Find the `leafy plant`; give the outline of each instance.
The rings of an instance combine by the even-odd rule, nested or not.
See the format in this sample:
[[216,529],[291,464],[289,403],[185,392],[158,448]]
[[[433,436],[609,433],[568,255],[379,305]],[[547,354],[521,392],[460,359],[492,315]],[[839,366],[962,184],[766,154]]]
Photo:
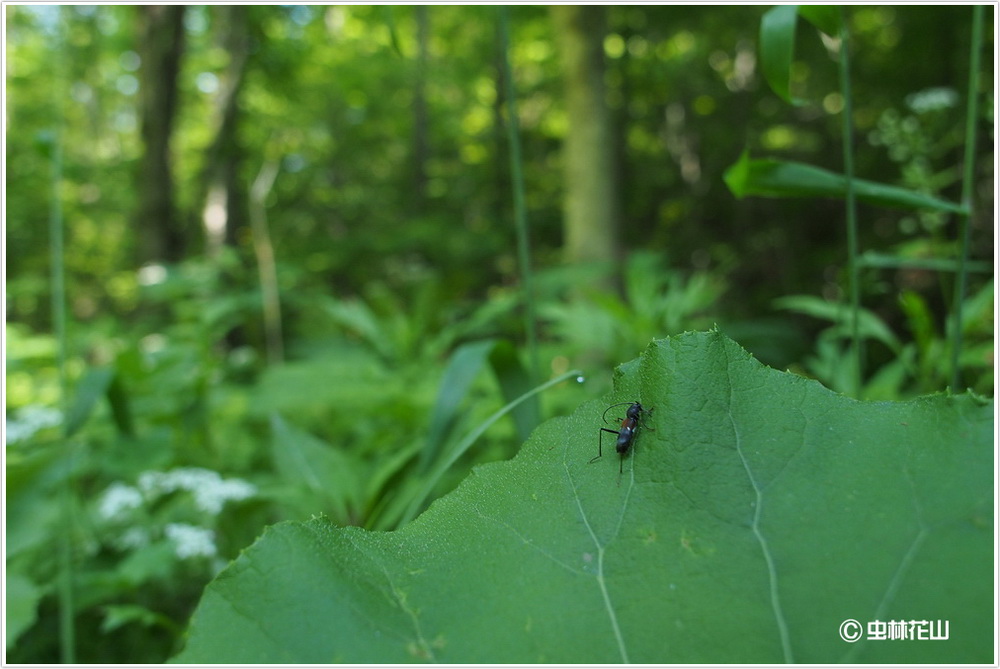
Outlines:
[[686,275],[680,271],[665,268],[662,254],[639,250],[627,257],[623,274],[623,295],[591,289],[581,295],[572,295],[564,300],[553,300],[542,303],[541,314],[548,324],[548,333],[563,345],[561,350],[571,352],[589,364],[600,366],[634,355],[653,338],[690,329],[702,329],[714,324],[716,306],[726,290],[726,282],[718,272],[699,271]]
[[[873,371],[862,386],[861,396],[866,399],[893,399],[931,392],[948,385],[950,373],[948,352],[951,346],[945,331],[951,331],[950,322],[943,331],[935,325],[930,309],[923,297],[915,291],[901,291],[899,302],[912,338],[902,341],[877,314],[865,309],[858,310],[860,337],[866,342],[879,344],[888,355],[879,356],[879,364],[871,364]],[[780,308],[830,323],[817,336],[813,353],[803,361],[804,371],[834,390],[847,393],[851,382],[847,375],[852,314],[847,305],[827,301],[813,296],[798,295],[779,298],[774,303]],[[960,361],[963,378],[974,380],[970,386],[976,392],[989,393],[993,388],[993,282],[991,281],[964,302],[962,330],[967,343]],[[868,350],[873,359],[876,351]]]
[[[191,438],[176,396],[190,392],[188,382],[173,388],[171,382],[181,375],[172,364],[143,366],[126,349],[113,365],[88,368],[78,380],[65,413],[34,406],[24,407],[8,419],[6,501],[9,510],[6,560],[7,572],[17,585],[11,592],[8,643],[11,658],[53,661],[65,653],[65,639],[54,637],[51,623],[60,574],[68,571],[74,593],[68,622],[78,631],[72,653],[86,661],[119,662],[130,660],[134,644],[142,644],[147,658],[162,660],[170,654],[197,594],[239,546],[256,535],[249,526],[234,527],[232,515],[222,508],[228,500],[247,498],[253,486],[203,468],[171,466],[179,460],[191,464],[193,449],[182,448]],[[151,378],[160,382],[155,402],[135,392]],[[238,516],[246,521],[256,516],[244,503]],[[56,559],[64,542],[70,559]]]
[[[176,661],[244,663],[413,662],[987,662],[992,655],[992,595],[983,585],[992,574],[992,403],[972,395],[937,395],[906,402],[860,402],[832,393],[813,381],[763,367],[719,331],[681,335],[652,343],[640,359],[619,368],[614,396],[581,406],[572,416],[546,422],[512,461],[478,467],[469,479],[412,523],[392,533],[339,528],[322,518],[273,526],[207,588],[192,622],[188,644]],[[588,465],[605,404],[634,399],[650,409],[648,430],[641,430],[622,476],[613,456]],[[948,640],[917,643],[842,640],[837,629],[845,621],[948,620]]]
[[[526,425],[536,418],[534,414],[517,411],[540,392],[580,374],[573,369],[517,396],[488,418],[471,427],[471,420],[462,420],[457,401],[466,398],[471,375],[455,388],[456,373],[445,375],[427,434],[403,433],[397,440],[397,449],[390,449],[386,443],[373,450],[363,450],[329,442],[289,425],[277,412],[271,419],[273,461],[281,484],[272,494],[286,505],[293,517],[324,511],[339,524],[355,524],[382,529],[394,527],[411,519],[442,486],[442,480],[450,488],[466,469],[453,467],[496,421],[510,413]],[[495,371],[504,379],[503,355],[495,355],[506,348],[503,342],[487,341],[459,349],[448,371],[474,373],[492,350]],[[520,385],[502,382],[510,391]],[[464,435],[456,429],[460,424],[466,431]],[[423,431],[424,426],[415,424],[415,430]]]
[[[952,326],[949,334],[952,384],[959,384],[963,333],[961,309],[966,297],[966,278],[969,271],[969,222],[972,212],[972,185],[975,148],[982,13],[977,7],[973,13],[969,84],[966,125],[962,202],[954,203],[937,196],[935,192],[947,184],[939,182],[934,189],[928,188],[926,157],[929,150],[917,140],[924,139],[912,131],[900,132],[905,127],[893,122],[893,115],[883,115],[879,130],[872,138],[894,148],[894,160],[911,160],[910,167],[920,167],[921,175],[910,174],[908,187],[900,187],[856,178],[854,174],[852,99],[849,60],[850,46],[848,25],[840,8],[820,6],[779,6],[768,11],[761,20],[760,49],[763,73],[773,91],[786,102],[800,106],[808,103],[794,94],[791,85],[797,21],[800,16],[813,25],[837,54],[839,64],[843,157],[843,175],[795,161],[768,159],[751,159],[747,150],[726,172],[725,181],[737,198],[752,195],[768,197],[837,197],[845,200],[847,228],[847,298],[850,313],[845,323],[849,330],[850,345],[837,363],[847,366],[839,375],[848,378],[850,392],[856,396],[861,393],[864,336],[860,329],[863,317],[860,302],[860,270],[865,259],[859,252],[856,199],[878,205],[926,211],[923,220],[934,220],[934,227],[939,228],[944,214],[958,215],[960,228],[958,253],[952,265],[956,273]],[[901,254],[893,261],[900,267],[914,266],[914,258]],[[830,357],[830,341],[820,341],[827,350],[819,357]],[[916,258],[916,266],[926,266],[926,258]],[[878,263],[885,264],[885,254],[878,254]],[[918,110],[928,106],[916,98]]]
[[[65,415],[36,402],[54,395],[43,373],[52,366],[53,342],[12,327],[11,365],[21,402],[35,400],[8,415],[7,503],[15,514],[8,529],[7,567],[15,585],[10,591],[9,642],[15,658],[54,661],[60,644],[50,632],[60,541],[70,543],[76,599],[72,622],[83,633],[75,649],[79,658],[103,663],[135,660],[134,647],[143,647],[143,657],[161,661],[171,653],[199,592],[217,570],[269,522],[324,513],[340,522],[392,527],[459,482],[473,462],[506,457],[519,432],[526,435],[538,422],[537,408],[523,412],[538,391],[529,387],[516,351],[507,341],[488,339],[455,344],[454,339],[485,321],[477,315],[441,334],[438,343],[455,345],[438,371],[437,350],[401,339],[401,349],[380,352],[361,341],[326,339],[324,348],[299,347],[295,361],[265,370],[253,386],[239,383],[253,363],[240,367],[218,342],[237,313],[223,304],[214,310],[208,276],[196,281],[198,267],[192,264],[167,273],[149,289],[168,303],[174,322],[131,343],[123,337],[100,343],[100,356],[116,350],[113,364],[85,368],[74,356],[72,369],[83,368]],[[233,511],[205,507],[204,494],[240,491],[255,491]],[[393,322],[403,329],[421,327],[418,316],[400,311]],[[75,511],[68,519],[60,509],[59,490],[67,491]],[[509,412],[515,420],[476,439]],[[556,384],[576,373],[556,375]]]

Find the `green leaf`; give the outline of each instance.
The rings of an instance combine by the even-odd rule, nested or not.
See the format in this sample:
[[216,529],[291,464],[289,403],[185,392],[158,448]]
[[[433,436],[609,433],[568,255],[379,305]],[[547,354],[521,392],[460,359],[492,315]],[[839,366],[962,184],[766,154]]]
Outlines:
[[85,425],[96,405],[102,397],[107,397],[115,424],[121,434],[128,437],[134,436],[134,427],[127,394],[118,372],[112,367],[89,368],[77,386],[71,406],[67,413],[65,425],[65,436],[72,436]]
[[72,436],[85,424],[99,399],[107,393],[114,376],[114,372],[111,368],[103,367],[88,369],[78,384],[72,405],[67,413],[65,428],[65,436]]
[[27,576],[19,573],[14,573],[8,568],[5,579],[6,643],[6,650],[13,648],[21,634],[31,627],[37,619],[37,609],[43,595],[44,591],[36,586]]
[[304,509],[314,509],[315,499],[325,500],[334,518],[346,520],[361,506],[360,474],[358,464],[345,453],[311,434],[301,431],[290,425],[277,414],[272,414],[271,422],[273,436],[272,452],[276,470],[288,485],[288,489],[297,492]]
[[[957,259],[947,258],[912,257],[879,253],[874,251],[865,251],[857,260],[859,267],[916,269],[945,272],[959,272],[961,265]],[[986,274],[992,274],[994,268],[991,263],[982,261],[967,261],[965,267],[967,271]]]
[[331,317],[336,324],[352,331],[360,338],[368,344],[380,355],[386,358],[390,358],[392,354],[391,338],[370,307],[365,303],[359,300],[338,300],[330,299],[322,302],[323,310]]
[[819,30],[832,37],[839,37],[841,32],[842,25],[841,10],[840,6],[830,5],[802,5],[797,8],[800,16],[808,21]]
[[774,92],[785,101],[794,105],[802,105],[806,102],[792,97],[789,88],[794,47],[798,8],[794,5],[781,5],[768,10],[761,19],[759,45],[762,71],[766,80]]
[[[852,310],[848,304],[832,302],[819,297],[808,295],[791,295],[775,299],[773,303],[778,308],[829,321],[839,326],[842,334],[846,338],[851,337]],[[873,312],[863,308],[858,310],[858,328],[860,337],[874,339],[883,343],[893,351],[899,351],[901,345],[891,328]]]
[[422,472],[430,468],[431,464],[438,460],[458,417],[459,404],[467,397],[472,383],[489,356],[495,345],[495,340],[484,340],[464,344],[458,347],[451,356],[447,367],[441,381],[436,402],[431,415],[428,436],[425,447],[421,453],[420,466]]
[[759,37],[759,48],[762,72],[771,89],[782,99],[795,106],[805,105],[808,101],[791,96],[790,86],[796,35],[797,19],[800,15],[821,31],[833,37],[840,36],[842,23],[840,7],[834,6],[812,5],[798,6],[794,5],[780,5],[769,10],[762,16]]
[[122,435],[130,438],[135,436],[135,427],[127,390],[122,380],[122,376],[117,369],[107,389],[107,395],[114,422],[119,431]]
[[[938,395],[907,402],[860,402],[830,392],[814,381],[766,368],[720,332],[690,333],[651,343],[639,361],[618,368],[615,395],[543,424],[512,461],[480,466],[457,490],[436,502],[414,522],[393,533],[340,528],[323,519],[274,525],[208,586],[191,623],[187,647],[175,660],[188,663],[479,662],[799,663],[989,663],[993,653],[993,406],[972,395]],[[602,412],[609,403],[637,400],[649,409],[621,475],[614,452],[593,463]],[[948,620],[951,636],[942,641],[842,641],[837,630],[846,621]]]
[[173,632],[176,626],[170,618],[160,613],[139,605],[108,605],[103,608],[105,616],[101,626],[101,631],[106,633],[111,632],[124,626],[135,623],[147,627],[159,626]]
[[[744,151],[739,160],[725,172],[724,179],[731,192],[737,197],[756,196],[783,198],[796,197],[821,197],[844,198],[847,191],[847,179],[843,175],[799,162],[770,159],[750,159],[748,152]],[[966,212],[961,205],[903,188],[855,178],[854,183],[855,193],[858,199],[879,206],[913,209],[928,209],[961,214]]]

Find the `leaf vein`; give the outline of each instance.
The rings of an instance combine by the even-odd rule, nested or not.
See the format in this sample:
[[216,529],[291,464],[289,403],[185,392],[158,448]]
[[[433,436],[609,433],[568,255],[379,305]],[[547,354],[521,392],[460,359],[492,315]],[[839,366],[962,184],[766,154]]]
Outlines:
[[559,566],[575,574],[583,574],[585,572],[561,560],[553,555],[524,535],[513,526],[497,518],[487,515],[477,505],[470,505],[473,511],[482,519],[491,521],[515,535],[521,541],[526,545],[538,552]]
[[755,495],[754,512],[751,529],[760,547],[768,572],[770,602],[777,625],[785,663],[792,664],[794,660],[787,621],[783,612],[778,587],[776,567],[769,543],[761,530],[760,522],[763,506],[763,490],[754,476],[743,449],[741,432],[732,411],[735,400],[731,376],[727,376],[730,394],[727,413],[735,439],[735,448]]
[[388,584],[392,598],[399,607],[410,619],[416,638],[416,644],[432,663],[437,663],[432,646],[423,635],[417,611],[412,608],[407,604],[405,592],[398,589],[390,573],[381,561],[360,545],[350,533],[344,534],[352,545],[369,560],[378,566]]
[[[606,583],[604,571],[605,545],[600,542],[591,524],[583,507],[577,486],[570,472],[566,458],[568,452],[564,452],[563,467],[568,480],[573,492],[573,496],[582,520],[597,550],[597,569],[596,578],[610,621],[623,663],[630,664],[627,651],[622,634]],[[631,493],[631,483],[627,494]],[[624,505],[629,501],[627,495]],[[624,507],[621,515],[624,516]],[[619,529],[621,523],[619,519]]]
[[[916,485],[908,468],[904,468],[904,473],[910,486],[913,497],[913,503],[919,526],[919,530],[901,557],[900,561],[889,580],[884,594],[876,609],[872,619],[877,621],[885,620],[888,609],[895,598],[902,581],[920,549],[930,532],[929,528],[924,518],[923,510],[918,497]],[[860,643],[852,647],[845,656],[845,662],[851,662],[861,651],[864,645]]]

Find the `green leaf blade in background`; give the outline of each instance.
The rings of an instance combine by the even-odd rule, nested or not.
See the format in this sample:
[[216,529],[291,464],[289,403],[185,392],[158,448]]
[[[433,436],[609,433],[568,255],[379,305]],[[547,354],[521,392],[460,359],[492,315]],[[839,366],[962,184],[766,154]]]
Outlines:
[[814,27],[832,37],[839,37],[842,29],[842,11],[840,7],[835,5],[803,5],[797,7],[797,13],[802,17],[811,23]]
[[791,69],[794,51],[798,7],[794,5],[780,5],[769,10],[761,17],[759,43],[762,72],[772,90],[782,99],[792,105],[804,105],[805,101],[792,97],[790,90]]
[[447,439],[459,416],[459,405],[467,396],[471,385],[496,345],[496,341],[490,339],[465,343],[459,346],[450,357],[442,378],[434,408],[431,415],[427,441],[420,457],[420,467],[424,472],[439,458],[447,443]]
[[[780,198],[817,197],[844,198],[847,191],[847,180],[843,175],[800,162],[771,159],[751,159],[746,150],[737,161],[725,171],[724,180],[731,192],[738,198],[753,196]],[[878,206],[905,209],[923,209],[961,214],[966,212],[961,205],[905,188],[859,179],[854,179],[855,194],[859,200]]]
[[[687,334],[652,343],[639,361],[619,368],[614,398],[584,405],[571,416],[543,423],[514,460],[479,467],[463,484],[410,524],[392,533],[335,527],[323,519],[274,526],[206,589],[179,662],[210,662],[637,662],[989,662],[992,656],[992,405],[971,395],[939,395],[908,402],[858,402],[830,392],[815,382],[764,367],[719,332]],[[844,643],[838,625],[847,620],[949,620],[949,641]],[[603,458],[592,464],[603,408],[617,401],[641,401],[649,411],[620,477],[618,458],[606,440]]]

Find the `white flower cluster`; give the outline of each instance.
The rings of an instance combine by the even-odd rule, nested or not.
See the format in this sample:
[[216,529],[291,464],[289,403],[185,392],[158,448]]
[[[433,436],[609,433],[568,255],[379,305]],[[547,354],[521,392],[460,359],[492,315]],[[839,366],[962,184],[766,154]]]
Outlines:
[[217,472],[201,468],[179,468],[165,472],[148,471],[141,474],[138,481],[139,490],[150,499],[180,490],[186,491],[191,493],[198,508],[212,515],[217,515],[228,500],[236,501],[246,499],[256,494],[256,486],[240,479],[223,479]]
[[128,512],[141,506],[143,501],[142,494],[135,488],[120,482],[113,482],[105,491],[98,505],[99,515],[108,520],[122,520],[127,516]]
[[62,414],[58,409],[36,405],[31,405],[20,408],[15,418],[5,417],[5,444],[11,444],[26,440],[42,429],[60,425],[63,419]]
[[165,534],[175,545],[176,554],[180,558],[214,557],[217,551],[215,543],[215,536],[212,530],[187,524],[177,523],[170,523],[165,528]]
[[[255,495],[258,489],[252,484],[240,479],[223,479],[217,472],[200,468],[180,468],[164,472],[150,471],[141,473],[136,487],[119,482],[112,483],[104,492],[97,506],[98,514],[107,521],[119,522],[128,520],[130,513],[146,504],[151,504],[159,498],[177,491],[189,492],[197,509],[214,516],[220,512],[227,501],[246,499]],[[164,535],[174,544],[176,555],[181,559],[216,556],[215,535],[211,529],[183,523],[168,523],[164,528]],[[149,530],[136,526],[125,530],[116,543],[126,549],[135,549],[149,544]]]

